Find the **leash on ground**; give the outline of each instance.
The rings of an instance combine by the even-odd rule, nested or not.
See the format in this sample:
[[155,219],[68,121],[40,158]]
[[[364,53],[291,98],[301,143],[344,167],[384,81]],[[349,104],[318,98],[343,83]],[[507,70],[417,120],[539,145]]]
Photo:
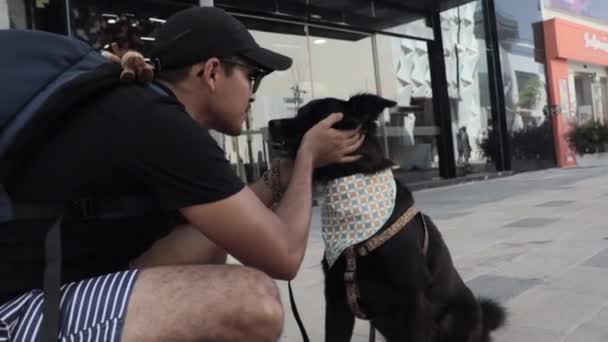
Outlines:
[[288,282],[289,293],[291,308],[299,328],[304,342],[309,342],[309,339],[306,331],[297,309],[297,308],[293,294],[292,286],[291,285],[291,281]]
[[[290,301],[291,308],[299,328],[304,342],[310,342],[305,328],[301,319],[296,305],[292,287],[291,285],[291,281],[289,281],[288,284],[289,293]],[[375,333],[375,329],[370,321],[370,327],[369,342],[376,342]]]

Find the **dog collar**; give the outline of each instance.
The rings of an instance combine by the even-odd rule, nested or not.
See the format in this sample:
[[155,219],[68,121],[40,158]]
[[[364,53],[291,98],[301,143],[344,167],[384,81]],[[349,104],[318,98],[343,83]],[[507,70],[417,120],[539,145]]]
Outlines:
[[357,174],[333,180],[326,185],[324,200],[322,208],[322,234],[325,245],[325,256],[330,268],[343,252],[347,248],[370,238],[388,221],[394,209],[396,193],[396,185],[392,171],[390,169],[371,175]]

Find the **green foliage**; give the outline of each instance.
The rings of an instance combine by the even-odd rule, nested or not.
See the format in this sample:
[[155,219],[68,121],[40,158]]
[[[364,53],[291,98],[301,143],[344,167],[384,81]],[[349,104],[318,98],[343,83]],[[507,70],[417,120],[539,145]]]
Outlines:
[[590,121],[573,126],[566,136],[568,142],[571,148],[575,150],[579,155],[596,153],[601,152],[606,152],[608,143],[608,125],[602,123],[598,121]]
[[[541,159],[551,159],[554,154],[554,150],[553,135],[551,121],[547,119],[544,123],[537,127],[530,127],[522,131],[514,132],[509,135],[510,140],[511,154],[512,158],[518,160]],[[497,133],[491,130],[487,137],[481,140],[479,144],[482,156],[490,160],[496,161],[497,157],[500,152],[500,140]]]
[[520,90],[519,95],[519,101],[518,105],[523,108],[529,109],[534,108],[540,99],[543,89],[543,85],[539,77],[535,76],[528,81],[524,87]]

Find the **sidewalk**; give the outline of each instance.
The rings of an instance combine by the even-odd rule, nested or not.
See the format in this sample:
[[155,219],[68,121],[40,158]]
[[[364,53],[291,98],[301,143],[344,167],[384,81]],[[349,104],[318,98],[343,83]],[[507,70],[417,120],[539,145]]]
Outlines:
[[[459,271],[476,294],[494,297],[506,305],[511,314],[508,326],[495,335],[495,342],[608,342],[608,226],[604,213],[608,211],[608,169],[591,168],[586,169],[551,170],[516,175],[511,177],[415,192],[417,207],[432,217],[441,230]],[[320,232],[319,208],[316,208],[309,246],[302,269],[293,283],[297,304],[311,341],[324,341],[324,303],[322,273],[320,266],[323,250]],[[287,283],[279,282],[286,314],[285,330],[281,341],[302,341],[289,305]],[[362,342],[368,340],[368,322],[357,321],[353,341]]]

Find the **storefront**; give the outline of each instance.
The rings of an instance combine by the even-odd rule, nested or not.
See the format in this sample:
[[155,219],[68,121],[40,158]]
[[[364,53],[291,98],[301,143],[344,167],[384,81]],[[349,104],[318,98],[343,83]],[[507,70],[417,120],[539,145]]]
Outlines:
[[554,133],[558,163],[561,167],[575,166],[574,152],[569,148],[564,136],[572,124],[594,120],[602,122],[608,122],[608,32],[603,31],[561,19],[553,19],[544,22],[544,27],[548,73],[551,96],[551,103],[558,115],[554,116]]
[[211,5],[224,8],[246,24],[260,44],[281,52],[293,58],[294,65],[289,71],[271,74],[261,85],[242,137],[221,139],[228,157],[239,174],[250,180],[257,178],[266,166],[271,156],[268,150],[266,128],[268,120],[292,116],[302,104],[312,99],[327,96],[346,98],[360,92],[371,92],[396,100],[399,106],[383,114],[379,123],[386,156],[397,164],[396,172],[408,180],[458,177],[466,174],[511,170],[510,136],[501,65],[501,48],[493,0],[444,0],[431,2],[408,0],[333,1],[329,0],[274,0],[254,1],[232,0],[201,1],[195,0],[53,0],[41,1],[25,0],[24,7],[28,27],[67,34],[83,40],[100,49],[117,40],[124,47],[147,52],[154,39],[155,30],[174,12],[190,6]]

